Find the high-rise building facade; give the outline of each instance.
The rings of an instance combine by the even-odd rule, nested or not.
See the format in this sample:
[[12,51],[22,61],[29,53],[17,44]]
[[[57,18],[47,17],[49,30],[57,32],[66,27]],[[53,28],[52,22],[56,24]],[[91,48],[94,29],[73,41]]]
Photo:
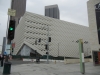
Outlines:
[[20,19],[24,14],[26,10],[26,0],[12,0],[11,3],[11,9],[17,10],[16,11],[16,13],[15,17],[10,17],[11,20],[15,20],[16,21],[15,28],[18,24]]
[[[26,0],[11,0],[11,9],[17,10],[16,11],[16,12],[15,16],[10,16],[9,23],[10,25],[10,20],[15,20],[15,29],[19,23],[19,22],[21,18],[24,14],[26,10]],[[7,39],[7,43],[10,43],[10,41],[11,40]],[[8,34],[7,35],[8,37]]]
[[91,34],[90,41],[91,46],[91,50],[94,50],[99,51],[100,49],[100,0],[89,0],[87,3],[88,15],[89,25],[89,29]]
[[6,37],[3,37],[3,41],[2,48],[2,53],[3,55],[6,48]]
[[60,19],[60,17],[59,13],[60,15],[58,5],[51,5],[49,6],[45,6],[45,16],[52,17],[53,18]]

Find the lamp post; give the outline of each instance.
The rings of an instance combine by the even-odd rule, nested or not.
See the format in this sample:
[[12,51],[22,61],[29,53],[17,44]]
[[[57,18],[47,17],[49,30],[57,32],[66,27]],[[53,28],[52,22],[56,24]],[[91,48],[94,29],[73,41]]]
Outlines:
[[[80,61],[80,71],[83,75],[85,72],[85,65],[84,61],[85,63],[84,58],[84,52],[83,43],[83,39],[80,39],[75,42],[79,43],[79,49]],[[88,44],[86,43],[89,43],[85,41],[84,43]]]
[[[83,44],[88,44],[90,42],[87,41],[83,42],[83,39],[80,39],[75,42],[78,43],[79,43],[79,48],[80,60],[80,70],[83,75],[85,72],[85,64],[84,61],[85,63],[84,58],[84,49]],[[87,48],[87,57],[88,55],[88,49],[90,48]],[[73,40],[72,42],[74,42]]]

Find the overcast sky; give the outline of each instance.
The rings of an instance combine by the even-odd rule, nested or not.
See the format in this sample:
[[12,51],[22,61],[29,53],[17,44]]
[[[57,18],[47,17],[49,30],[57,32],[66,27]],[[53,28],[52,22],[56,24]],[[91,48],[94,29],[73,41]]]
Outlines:
[[[48,5],[58,4],[58,5],[60,12],[60,19],[63,20],[75,23],[86,26],[88,26],[88,22],[87,7],[87,1],[89,0],[27,0],[27,5],[26,3],[27,7],[26,5],[26,11],[27,11],[39,14],[44,15],[44,7]],[[7,13],[9,7],[10,9],[10,6],[11,0],[0,0],[0,45],[2,45],[3,40],[3,36],[4,37],[6,36],[7,22],[8,18]],[[1,50],[1,47],[0,48]]]

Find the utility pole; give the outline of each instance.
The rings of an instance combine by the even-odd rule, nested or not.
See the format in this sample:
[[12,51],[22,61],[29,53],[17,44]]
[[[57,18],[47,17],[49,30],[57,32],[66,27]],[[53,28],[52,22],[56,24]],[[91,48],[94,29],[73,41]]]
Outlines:
[[48,25],[48,30],[47,41],[47,64],[49,64],[49,27]]
[[[49,27],[48,25],[47,32],[48,30],[47,35],[47,41],[46,42],[44,41],[46,43],[45,46],[46,51],[47,49],[46,55],[47,53],[47,64],[49,64],[49,42],[51,42],[51,37],[49,37]],[[41,42],[41,38],[40,38],[38,42]],[[35,44],[37,45],[37,40]]]
[[83,40],[81,39],[79,39],[79,47],[80,59],[80,71],[83,75],[85,72],[85,64],[84,61],[85,63],[84,59],[84,55],[83,44]]

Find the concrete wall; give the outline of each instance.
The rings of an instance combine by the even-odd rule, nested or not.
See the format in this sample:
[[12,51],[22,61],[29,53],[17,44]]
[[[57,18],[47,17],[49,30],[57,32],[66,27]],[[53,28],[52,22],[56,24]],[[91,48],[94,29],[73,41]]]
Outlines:
[[95,9],[95,5],[100,2],[100,0],[89,0],[87,3],[88,14],[89,26],[90,33],[91,35],[90,40],[91,50],[96,50],[97,52],[100,48],[100,46],[98,40],[98,36],[97,29],[96,18]]
[[[80,63],[80,59],[64,59],[64,63],[67,64],[76,63]],[[86,63],[87,62],[93,62],[92,59],[84,59]]]
[[[17,54],[19,50],[21,50],[22,45],[25,44],[27,45],[34,50],[38,50],[36,51],[43,55],[46,55],[47,50],[45,49],[45,45],[47,41],[48,33],[48,29],[49,31],[49,37],[51,37],[51,42],[49,44],[49,54],[55,57],[59,56],[72,57],[79,57],[79,45],[77,40],[82,39],[83,39],[84,45],[83,43],[84,48],[85,56],[89,56],[90,54],[90,44],[89,37],[92,37],[89,35],[89,31],[88,27],[87,27],[80,25],[64,21],[48,17],[32,13],[28,12],[26,12],[20,22],[18,26],[15,31],[15,40],[14,38],[15,45],[14,54]],[[40,37],[42,39],[41,42],[42,43],[37,43],[37,45],[35,45],[35,41],[37,40],[37,42]]]

